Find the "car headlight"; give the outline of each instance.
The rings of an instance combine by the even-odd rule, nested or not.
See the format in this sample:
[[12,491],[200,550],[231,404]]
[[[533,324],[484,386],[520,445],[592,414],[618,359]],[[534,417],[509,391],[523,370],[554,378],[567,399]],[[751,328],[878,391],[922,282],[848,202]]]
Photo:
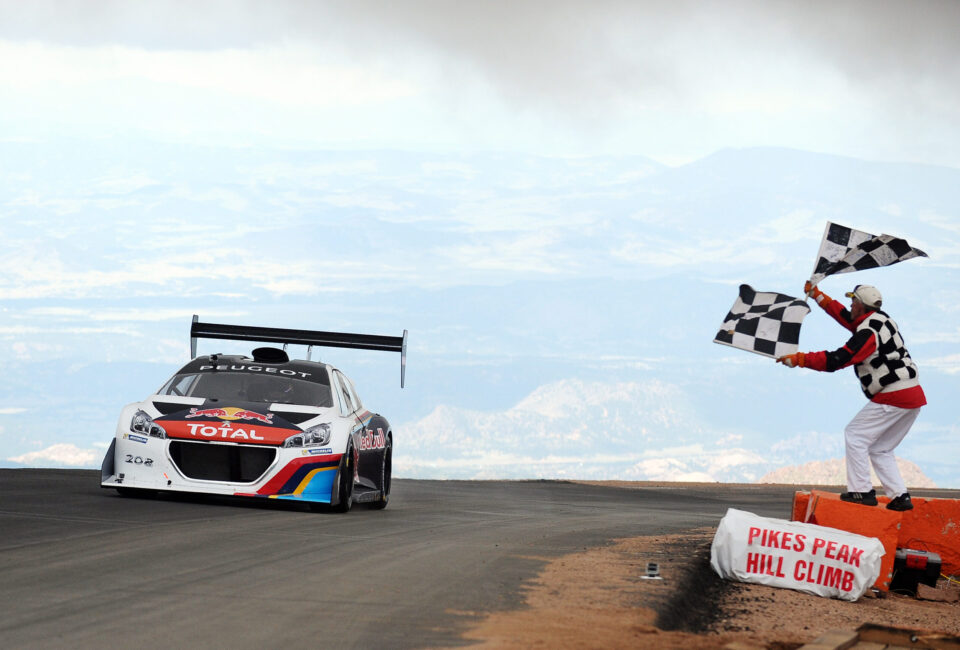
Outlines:
[[150,416],[143,411],[138,409],[132,419],[129,427],[132,432],[136,432],[146,434],[150,436],[163,439],[166,438],[166,432],[160,425],[156,424]]
[[330,425],[326,422],[309,428],[286,439],[282,445],[284,448],[321,446],[329,444],[331,437]]

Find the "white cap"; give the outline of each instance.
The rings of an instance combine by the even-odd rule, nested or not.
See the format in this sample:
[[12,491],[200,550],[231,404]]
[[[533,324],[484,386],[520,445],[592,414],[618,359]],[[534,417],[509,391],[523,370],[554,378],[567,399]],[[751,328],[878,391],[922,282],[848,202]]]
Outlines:
[[875,287],[868,285],[857,285],[852,292],[847,292],[845,297],[857,299],[867,307],[873,309],[879,309],[882,305],[882,297],[880,293]]

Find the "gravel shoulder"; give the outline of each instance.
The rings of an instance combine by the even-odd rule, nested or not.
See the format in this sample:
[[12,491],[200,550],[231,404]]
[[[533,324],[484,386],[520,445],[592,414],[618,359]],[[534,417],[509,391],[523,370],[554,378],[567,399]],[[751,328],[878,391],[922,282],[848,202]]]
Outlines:
[[[524,587],[522,608],[487,615],[466,632],[463,640],[482,648],[690,648],[756,647],[761,648],[797,648],[833,630],[854,630],[866,622],[927,632],[960,635],[960,603],[921,601],[912,596],[891,593],[877,598],[871,591],[855,603],[829,599],[790,590],[721,580],[709,566],[710,545],[716,529],[702,528],[682,534],[617,539],[611,544],[550,560],[536,579]],[[649,561],[658,563],[662,580],[644,579]],[[937,585],[941,592],[960,592],[959,587],[942,579]]]

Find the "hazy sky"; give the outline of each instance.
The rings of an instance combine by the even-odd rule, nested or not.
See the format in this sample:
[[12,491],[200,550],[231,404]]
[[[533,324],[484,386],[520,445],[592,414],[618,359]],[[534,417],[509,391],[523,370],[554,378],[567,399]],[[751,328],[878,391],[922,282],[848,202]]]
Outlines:
[[[876,276],[920,366],[931,403],[903,450],[942,485],[955,485],[959,421],[952,403],[960,373],[958,314],[960,254],[960,1],[548,1],[410,2],[0,0],[0,351],[12,367],[0,379],[0,462],[97,465],[122,403],[144,397],[185,360],[190,315],[227,323],[412,335],[407,389],[398,391],[395,361],[342,359],[371,404],[406,431],[406,455],[440,435],[456,453],[464,436],[482,446],[500,436],[542,446],[494,449],[517,468],[538,452],[599,459],[590,477],[609,476],[605,458],[627,451],[644,457],[625,477],[695,476],[750,481],[771,465],[841,456],[840,429],[863,400],[851,376],[814,377],[711,342],[742,281],[762,290],[800,292],[827,220],[872,232],[903,235],[931,257],[826,283],[835,296]],[[605,418],[587,432],[579,415],[529,438],[531,405],[571,404],[570,393],[594,395],[577,404]],[[841,335],[822,314],[806,319],[802,350],[839,346]],[[747,422],[737,407],[747,393],[766,411]],[[60,424],[66,412],[74,419],[69,440]],[[668,396],[648,405],[634,395],[661,395]],[[555,437],[570,447],[541,447]]]
[[548,154],[640,153],[669,164],[685,162],[724,147],[776,145],[874,159],[960,165],[960,3],[951,1],[623,2],[548,1],[470,3],[433,1],[321,3],[301,1],[20,2],[1,0],[0,7],[0,139],[125,136],[277,146],[519,151]]

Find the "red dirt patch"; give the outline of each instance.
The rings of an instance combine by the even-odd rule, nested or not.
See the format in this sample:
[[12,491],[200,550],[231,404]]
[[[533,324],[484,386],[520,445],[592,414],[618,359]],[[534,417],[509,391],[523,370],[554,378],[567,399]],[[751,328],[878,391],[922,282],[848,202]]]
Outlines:
[[[885,598],[862,598],[855,603],[826,599],[790,590],[722,581],[707,565],[714,529],[705,529],[685,534],[616,540],[612,545],[552,559],[533,582],[525,586],[525,606],[517,611],[490,613],[462,636],[484,648],[522,648],[721,648],[733,642],[761,648],[796,648],[834,629],[854,629],[867,622],[960,635],[960,604],[919,601],[911,597],[892,594]],[[643,580],[648,562],[658,562],[663,580]],[[941,581],[941,590],[957,589]]]

